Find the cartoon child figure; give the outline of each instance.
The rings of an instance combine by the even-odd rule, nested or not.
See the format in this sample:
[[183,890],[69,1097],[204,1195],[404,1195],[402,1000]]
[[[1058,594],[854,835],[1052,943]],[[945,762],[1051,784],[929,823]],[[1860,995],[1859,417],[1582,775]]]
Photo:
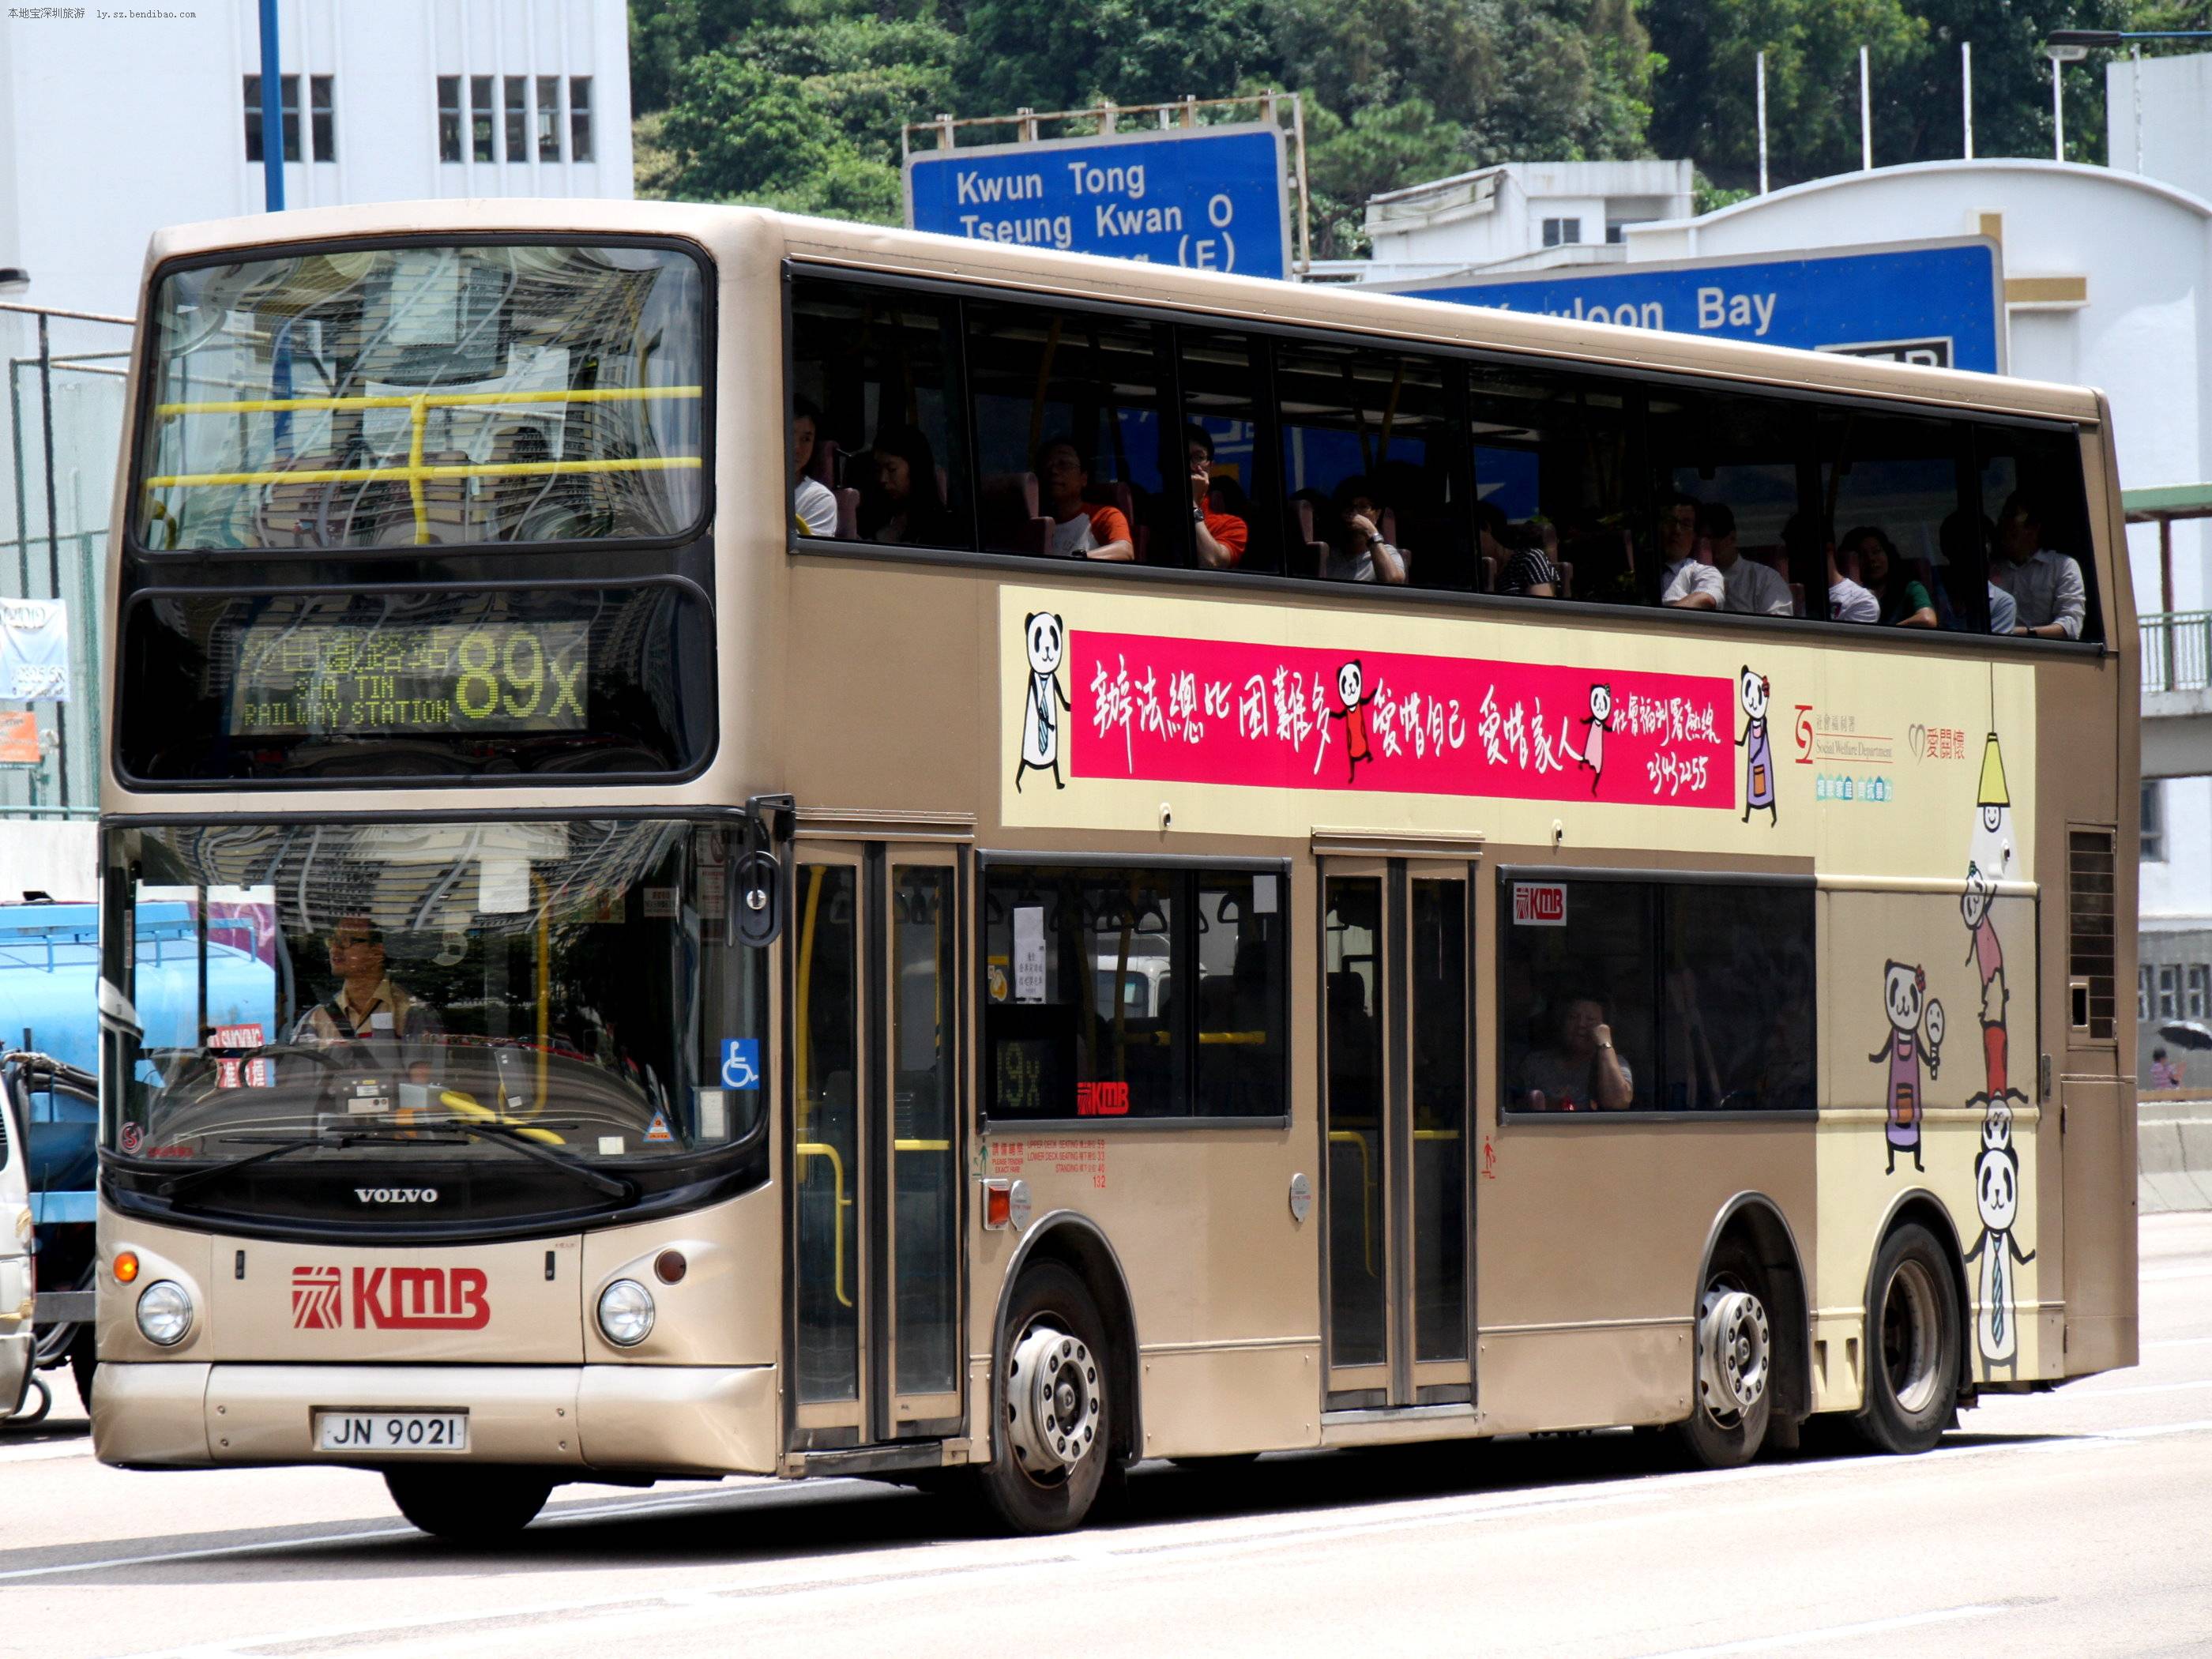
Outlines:
[[1602,771],[1606,733],[1610,730],[1612,697],[1609,684],[1601,682],[1591,684],[1589,693],[1589,714],[1579,721],[1587,729],[1577,763],[1593,773],[1591,793],[1595,797]]
[[1996,880],[1977,862],[1970,860],[1960,910],[1971,938],[1966,963],[1978,969],[1981,988],[1980,1023],[1987,1075],[1986,1097],[1993,1103],[2002,1099],[2008,1088],[2007,994],[2002,945],[1992,920]]
[[2011,1144],[2011,1110],[2002,1102],[1993,1102],[1987,1114],[1976,1170],[1976,1202],[1984,1232],[1963,1257],[1966,1262],[1978,1262],[1976,1340],[1986,1367],[2016,1364],[2014,1265],[2026,1265],[2035,1258],[2035,1250],[2022,1252],[2014,1235],[2021,1194],[2018,1158]]
[[1363,690],[1363,665],[1358,659],[1342,663],[1337,672],[1336,686],[1340,707],[1328,712],[1328,719],[1345,721],[1348,760],[1347,783],[1356,781],[1358,765],[1373,759],[1368,729],[1367,707],[1373,702],[1375,692]]
[[1746,750],[1746,802],[1742,819],[1747,823],[1753,810],[1763,808],[1770,811],[1770,825],[1779,822],[1770,730],[1766,715],[1770,690],[1768,680],[1746,665],[1740,676],[1739,697],[1747,720],[1746,729],[1736,743]]
[[1920,1073],[1921,1058],[1926,1056],[1931,1078],[1939,1070],[1943,1022],[1941,1002],[1926,999],[1925,972],[1918,966],[1891,961],[1885,964],[1885,1005],[1891,1030],[1884,1043],[1868,1057],[1873,1062],[1888,1061],[1886,1135],[1887,1152],[1887,1173],[1893,1173],[1899,1153],[1910,1152],[1915,1170],[1924,1170],[1921,1152],[1923,1097]]
[[1056,678],[1064,656],[1065,630],[1060,616],[1040,612],[1024,617],[1024,636],[1030,675],[1025,696],[1019,760],[1014,783],[1018,793],[1027,769],[1051,770],[1057,788],[1066,787],[1060,771],[1060,709],[1072,710],[1072,703]]

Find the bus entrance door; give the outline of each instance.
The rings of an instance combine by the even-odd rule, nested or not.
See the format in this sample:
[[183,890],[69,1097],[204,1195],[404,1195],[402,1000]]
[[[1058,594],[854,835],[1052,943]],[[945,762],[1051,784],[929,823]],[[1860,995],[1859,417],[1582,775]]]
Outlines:
[[1469,1198],[1469,1130],[1472,1120],[1469,866],[1461,859],[1325,860],[1322,871],[1328,1408],[1370,1409],[1471,1402],[1474,1382],[1469,1356],[1473,1226]]
[[793,1451],[820,1451],[955,1434],[961,1425],[959,1206],[962,1200],[959,1052],[964,1012],[957,965],[963,955],[958,854],[953,848],[802,841],[786,943],[791,956],[793,1117],[789,1141]]

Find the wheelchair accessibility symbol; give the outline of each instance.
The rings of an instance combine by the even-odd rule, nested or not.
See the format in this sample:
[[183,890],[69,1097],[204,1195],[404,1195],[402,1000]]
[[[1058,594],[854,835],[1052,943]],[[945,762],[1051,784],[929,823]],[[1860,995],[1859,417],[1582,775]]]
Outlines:
[[757,1091],[760,1085],[757,1039],[732,1039],[722,1042],[720,1073],[722,1086],[732,1091]]

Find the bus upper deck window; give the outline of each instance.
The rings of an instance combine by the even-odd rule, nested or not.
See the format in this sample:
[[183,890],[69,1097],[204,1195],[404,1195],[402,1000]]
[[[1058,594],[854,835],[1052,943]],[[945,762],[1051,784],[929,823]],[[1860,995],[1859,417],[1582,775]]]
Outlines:
[[171,270],[155,290],[152,404],[140,453],[134,531],[150,551],[241,549],[398,550],[436,545],[673,538],[695,533],[706,509],[706,282],[699,260],[674,246],[434,246],[291,254]]

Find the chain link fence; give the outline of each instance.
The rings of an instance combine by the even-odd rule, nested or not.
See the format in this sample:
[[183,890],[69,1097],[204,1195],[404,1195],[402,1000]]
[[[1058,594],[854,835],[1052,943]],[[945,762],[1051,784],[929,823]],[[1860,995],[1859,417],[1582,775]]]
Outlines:
[[[131,319],[0,302],[0,340],[7,362],[6,400],[0,407],[0,662],[13,668],[32,657],[49,669],[65,654],[65,669],[55,681],[66,696],[14,696],[39,679],[0,682],[0,819],[91,819],[98,808],[106,538],[125,410],[125,394],[133,326]],[[60,602],[59,625],[45,603],[9,605],[9,601]]]

